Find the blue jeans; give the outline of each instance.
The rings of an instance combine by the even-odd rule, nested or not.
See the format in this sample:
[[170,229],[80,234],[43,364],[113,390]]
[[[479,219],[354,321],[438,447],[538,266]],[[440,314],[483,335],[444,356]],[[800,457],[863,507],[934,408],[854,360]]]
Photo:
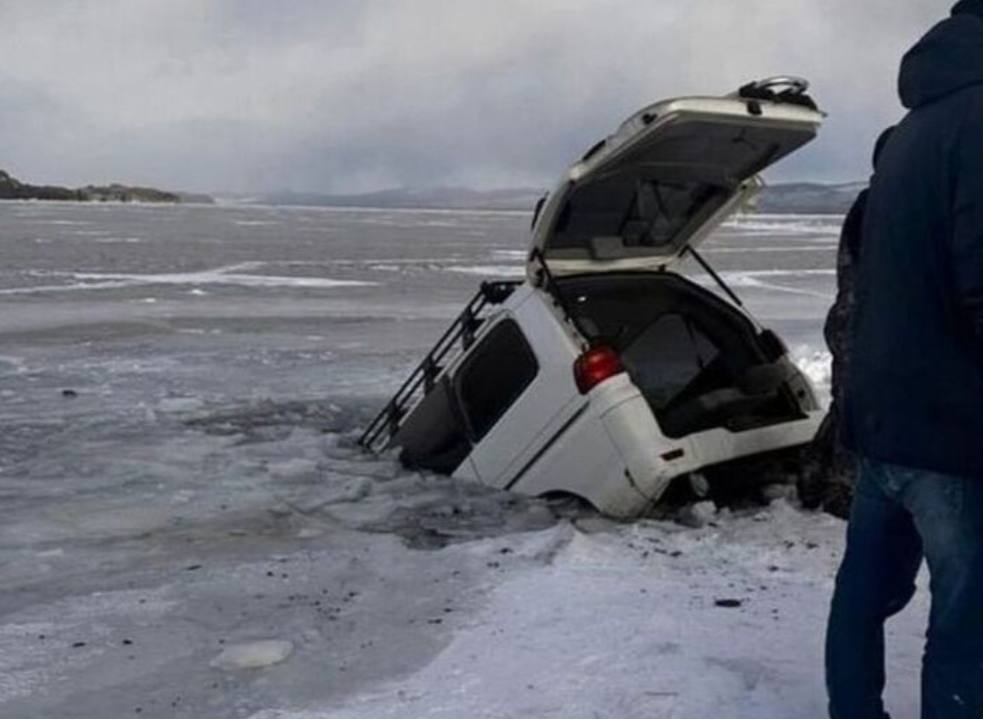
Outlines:
[[922,719],[980,719],[983,715],[983,480],[909,469],[861,458],[847,536],[846,552],[837,577],[826,640],[826,675],[831,719],[886,719],[882,698],[885,681],[884,656],[884,620],[904,609],[915,592],[915,580],[923,555],[930,570],[932,602],[922,673]]

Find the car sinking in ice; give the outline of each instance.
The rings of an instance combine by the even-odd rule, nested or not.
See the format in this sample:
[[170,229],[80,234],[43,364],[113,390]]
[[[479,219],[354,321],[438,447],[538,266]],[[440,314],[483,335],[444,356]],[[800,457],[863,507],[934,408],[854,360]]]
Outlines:
[[[486,282],[363,435],[360,443],[374,451],[397,448],[403,464],[530,495],[576,495],[609,516],[637,517],[657,502],[674,479],[810,443],[824,414],[810,381],[794,366],[781,339],[754,319],[698,252],[698,245],[723,221],[744,205],[762,184],[757,174],[814,139],[824,117],[807,93],[808,83],[794,78],[777,78],[749,84],[730,96],[677,98],[644,107],[566,171],[556,188],[536,207],[524,282]],[[695,259],[723,290],[720,296],[675,271],[686,257]]]

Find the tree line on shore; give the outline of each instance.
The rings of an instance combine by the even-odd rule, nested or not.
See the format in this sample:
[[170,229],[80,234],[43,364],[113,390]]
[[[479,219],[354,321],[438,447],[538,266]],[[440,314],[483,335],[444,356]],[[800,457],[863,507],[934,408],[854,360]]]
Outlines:
[[49,185],[33,185],[19,181],[4,170],[0,170],[0,200],[45,200],[91,202],[137,202],[170,203],[195,202],[210,203],[214,201],[210,196],[165,191],[154,188],[124,185],[117,183],[102,186],[90,185],[78,188],[72,188]]

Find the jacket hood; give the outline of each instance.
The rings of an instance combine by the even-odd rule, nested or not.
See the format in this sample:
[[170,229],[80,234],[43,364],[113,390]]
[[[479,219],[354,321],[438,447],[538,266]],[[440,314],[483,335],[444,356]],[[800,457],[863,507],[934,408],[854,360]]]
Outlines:
[[906,108],[911,109],[928,104],[969,86],[983,83],[983,18],[967,13],[959,13],[935,26],[905,55],[902,61],[899,82],[899,90],[902,103]]
[[983,0],[961,0],[952,8],[952,15],[956,15],[962,13],[974,14],[980,17],[983,17]]

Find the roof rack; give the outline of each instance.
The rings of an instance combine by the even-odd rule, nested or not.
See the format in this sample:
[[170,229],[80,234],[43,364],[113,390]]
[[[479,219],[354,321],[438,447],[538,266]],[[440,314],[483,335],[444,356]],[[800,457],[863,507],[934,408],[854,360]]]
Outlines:
[[517,280],[482,282],[479,290],[428,353],[424,359],[365,430],[358,441],[361,446],[373,452],[385,450],[397,432],[410,407],[432,390],[441,374],[456,358],[473,344],[476,331],[485,318],[481,315],[490,306],[502,304],[522,282]]
[[802,78],[791,76],[776,76],[748,83],[740,88],[737,93],[740,98],[751,100],[762,100],[787,103],[818,110],[816,103],[808,94],[809,82]]

